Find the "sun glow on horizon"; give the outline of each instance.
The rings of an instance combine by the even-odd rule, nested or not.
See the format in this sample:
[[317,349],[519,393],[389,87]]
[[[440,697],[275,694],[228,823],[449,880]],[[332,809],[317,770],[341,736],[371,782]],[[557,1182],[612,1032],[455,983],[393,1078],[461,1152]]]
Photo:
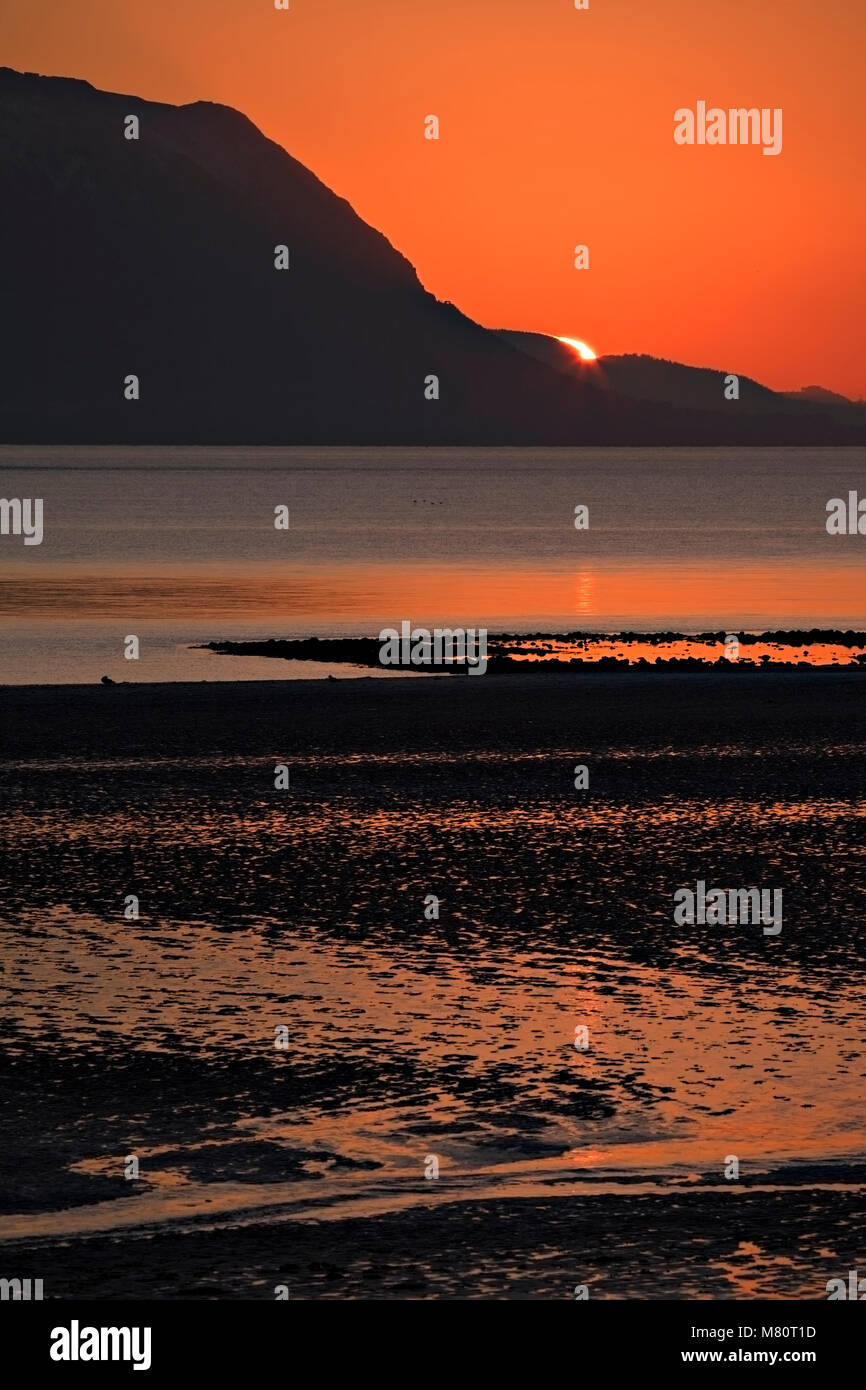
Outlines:
[[583,341],[568,337],[558,336],[557,340],[574,348],[578,353],[582,360],[587,361],[592,361],[597,360],[595,352]]

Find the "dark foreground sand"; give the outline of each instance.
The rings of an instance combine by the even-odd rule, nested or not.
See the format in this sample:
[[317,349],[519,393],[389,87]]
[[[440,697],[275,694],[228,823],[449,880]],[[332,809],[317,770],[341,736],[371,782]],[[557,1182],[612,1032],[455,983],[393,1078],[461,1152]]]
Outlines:
[[414,679],[162,684],[87,686],[0,687],[0,758],[156,757],[187,753],[263,754],[277,749],[303,754],[324,750],[376,751],[394,748],[418,751],[505,750],[525,747],[529,731],[539,750],[580,745],[598,749],[630,736],[636,747],[689,746],[718,730],[718,743],[738,734],[753,744],[819,728],[822,734],[844,740],[862,732],[866,675],[857,669],[783,670],[671,673],[634,671]]
[[695,1299],[825,1299],[827,1281],[862,1265],[866,1226],[862,1191],[825,1192],[804,1188],[765,1194],[743,1191],[651,1197],[610,1196],[594,1198],[464,1203],[388,1214],[379,1218],[311,1224],[288,1222],[197,1233],[159,1233],[121,1240],[99,1237],[3,1250],[4,1264],[22,1276],[45,1277],[45,1297],[273,1299],[278,1285],[287,1285],[291,1299],[572,1299],[576,1284],[587,1284],[590,1298]]
[[[324,1125],[365,1105],[414,1115],[422,1155],[444,1096],[451,1107],[436,1144],[481,1121],[505,1160],[562,1152],[562,1125],[601,1144],[618,1124],[645,1142],[677,1135],[668,1097],[647,1063],[610,1049],[598,1079],[578,1084],[551,1042],[551,1059],[437,1055],[433,1022],[394,1038],[327,1013],[365,949],[441,989],[477,963],[480,1037],[522,996],[523,977],[503,978],[501,961],[532,954],[555,986],[565,966],[603,955],[608,964],[592,986],[609,1013],[647,1006],[628,970],[659,971],[658,1013],[646,1025],[659,1050],[683,1025],[682,986],[708,1018],[724,992],[739,988],[747,1016],[751,990],[770,996],[779,1019],[737,1057],[786,1104],[777,1132],[750,1136],[753,1151],[773,1154],[789,1133],[821,1137],[822,1115],[804,1104],[797,1059],[820,1039],[855,1039],[827,1062],[826,1119],[849,1134],[847,1161],[808,1160],[719,1189],[702,1176],[690,1189],[570,1194],[559,1185],[525,1198],[478,1196],[424,1206],[424,1181],[401,1176],[402,1192],[422,1203],[350,1218],[330,1207],[333,1219],[208,1220],[205,1211],[179,1224],[14,1241],[0,1251],[1,1274],[44,1278],[47,1296],[270,1298],[281,1283],[297,1298],[568,1298],[581,1282],[597,1297],[824,1298],[826,1281],[864,1264],[864,1166],[853,1158],[865,1105],[856,1007],[821,1031],[862,967],[864,724],[862,671],[733,671],[273,683],[0,689],[3,919],[35,973],[11,998],[19,1013],[2,1031],[10,1062],[0,1104],[1,1211],[39,1216],[130,1197],[113,1158],[141,1146],[153,1173],[182,1170],[204,1184],[287,1182],[302,1173],[301,1146],[261,1141],[248,1122],[318,1106]],[[327,963],[310,1054],[279,1058],[233,1003],[217,1047],[196,1022],[209,1001],[206,955],[253,954],[252,937],[286,998],[280,951],[295,965],[304,947]],[[783,880],[788,914],[780,943],[741,933],[717,945],[670,931],[670,885],[705,871]],[[694,1139],[724,1111],[712,1080],[690,1075],[682,1123]],[[419,921],[418,897],[438,853],[451,896],[441,931]],[[273,762],[281,759],[300,769],[278,836],[270,827]],[[126,874],[151,908],[129,939],[114,919]],[[576,808],[569,773],[577,757],[592,767],[590,810]],[[150,1012],[125,1031],[122,1011],[149,993]],[[123,979],[130,997],[113,999],[96,964]],[[164,996],[146,979],[177,960]],[[99,987],[75,1019],[89,970]],[[53,951],[65,976],[38,977]],[[115,1163],[109,1172],[79,1167],[100,1155]],[[350,1169],[334,1127],[334,1163]],[[477,1003],[471,990],[461,1000],[470,1024]],[[141,942],[144,966],[125,954]]]

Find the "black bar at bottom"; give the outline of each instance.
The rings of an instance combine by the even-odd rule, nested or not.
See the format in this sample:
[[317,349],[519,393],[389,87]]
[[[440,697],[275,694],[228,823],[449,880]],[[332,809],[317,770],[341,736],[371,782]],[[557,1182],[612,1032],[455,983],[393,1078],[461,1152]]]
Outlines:
[[48,1374],[52,1380],[98,1376],[101,1371],[166,1386],[184,1373],[213,1376],[220,1385],[232,1377],[279,1374],[286,1383],[347,1364],[352,1372],[401,1372],[401,1378],[464,1375],[467,1355],[482,1367],[489,1381],[501,1360],[510,1380],[516,1376],[516,1363],[552,1370],[551,1356],[572,1366],[575,1376],[636,1372],[652,1381],[676,1369],[697,1377],[713,1366],[731,1372],[759,1367],[774,1374],[796,1368],[826,1385],[831,1374],[857,1366],[866,1328],[863,1314],[840,1302],[642,1302],[575,1300],[571,1306],[529,1314],[523,1326],[512,1310],[504,1323],[502,1309],[473,1301],[459,1311],[417,1303],[397,1308],[380,1303],[319,1304],[291,1299],[281,1302],[82,1301],[6,1302],[0,1305],[0,1341],[3,1370],[16,1366],[19,1375]]

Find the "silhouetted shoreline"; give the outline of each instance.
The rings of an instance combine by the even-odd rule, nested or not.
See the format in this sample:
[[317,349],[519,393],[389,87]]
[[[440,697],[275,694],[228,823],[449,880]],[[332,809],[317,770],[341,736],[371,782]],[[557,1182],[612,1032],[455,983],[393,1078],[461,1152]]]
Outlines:
[[[488,634],[486,672],[498,674],[533,674],[580,669],[638,671],[750,670],[783,667],[800,669],[826,666],[866,668],[866,633],[852,630],[806,629],[757,633],[708,632],[689,635],[675,632],[602,634],[578,631],[568,633]],[[195,647],[222,655],[265,657],[293,661],[351,665],[382,669],[380,638],[327,638],[309,637],[242,641],[215,641]],[[402,665],[391,669],[408,673],[465,674],[470,669],[465,660],[456,660],[446,666]],[[756,660],[747,655],[726,655],[726,642],[732,635],[743,648],[766,647]],[[681,646],[681,655],[642,656],[641,647]],[[708,646],[717,646],[720,654],[710,657],[697,653]],[[842,648],[851,655],[841,661],[834,649]],[[602,650],[611,647],[620,648],[621,655]]]

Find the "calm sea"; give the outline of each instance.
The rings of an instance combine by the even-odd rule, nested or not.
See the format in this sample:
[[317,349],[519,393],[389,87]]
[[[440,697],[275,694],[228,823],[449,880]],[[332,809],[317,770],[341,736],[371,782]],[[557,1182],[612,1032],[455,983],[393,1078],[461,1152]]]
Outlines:
[[[377,634],[381,627],[401,622],[482,625],[493,631],[685,631],[811,627],[866,628],[866,538],[827,535],[826,502],[864,484],[866,451],[790,449],[564,450],[3,447],[0,451],[0,497],[43,498],[43,544],[26,546],[21,537],[0,535],[0,683],[90,682],[102,676],[139,681],[262,678],[325,674],[322,666],[213,655],[190,646],[222,638]],[[141,640],[139,662],[123,660],[123,639],[133,633]],[[289,507],[289,528],[275,529],[277,507]],[[577,506],[590,511],[587,529],[574,527]]]

